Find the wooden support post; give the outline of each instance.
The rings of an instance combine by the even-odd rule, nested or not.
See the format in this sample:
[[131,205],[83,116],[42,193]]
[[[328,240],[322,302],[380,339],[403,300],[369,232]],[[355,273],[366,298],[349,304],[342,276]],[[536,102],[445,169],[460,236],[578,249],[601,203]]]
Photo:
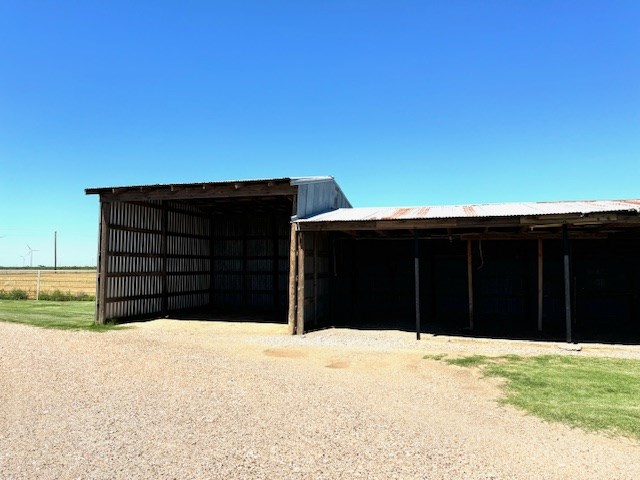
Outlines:
[[418,237],[417,232],[414,232],[414,273],[415,295],[415,310],[416,332],[416,339],[420,341],[421,327],[420,304],[420,283],[419,260],[419,241]]
[[214,216],[211,216],[209,222],[210,233],[209,234],[209,250],[210,264],[209,266],[210,274],[209,303],[209,305],[212,310],[215,306],[215,269],[216,265],[215,258],[215,223]]
[[537,276],[537,327],[539,332],[542,332],[543,303],[543,240],[539,238],[537,242],[538,246],[538,252],[537,257],[538,261]]
[[290,233],[289,271],[288,318],[288,331],[290,335],[296,334],[297,308],[297,257],[297,233],[295,228],[295,224],[292,223]]
[[248,305],[248,247],[247,228],[246,219],[242,226],[242,306],[246,309]]
[[304,334],[305,312],[305,254],[304,235],[302,232],[298,232],[298,270],[297,293],[297,317],[296,334],[300,335]]
[[318,323],[318,232],[314,232],[313,235],[313,299],[314,313],[313,324],[315,327]]
[[472,240],[467,240],[467,265],[468,287],[468,301],[469,323],[469,327],[472,331],[474,328],[474,311],[473,288],[473,259],[472,244]]
[[273,244],[272,251],[273,258],[272,267],[273,303],[274,310],[276,318],[280,319],[280,309],[279,262],[279,243],[277,214],[272,214],[272,240]]
[[161,241],[162,267],[162,288],[161,311],[162,316],[166,316],[168,312],[168,270],[167,266],[168,260],[167,261],[168,247],[168,215],[167,202],[163,200],[162,202],[161,225]]
[[98,266],[99,270],[98,277],[97,302],[96,323],[103,324],[107,321],[106,314],[106,301],[108,297],[108,282],[107,275],[108,271],[109,231],[109,227],[111,211],[111,202],[101,202],[100,235],[100,240]]
[[563,240],[563,247],[564,253],[563,257],[564,261],[564,278],[565,300],[566,339],[567,343],[572,343],[572,332],[571,309],[571,287],[570,264],[570,253],[568,233],[568,229],[567,224],[563,224],[562,228]]

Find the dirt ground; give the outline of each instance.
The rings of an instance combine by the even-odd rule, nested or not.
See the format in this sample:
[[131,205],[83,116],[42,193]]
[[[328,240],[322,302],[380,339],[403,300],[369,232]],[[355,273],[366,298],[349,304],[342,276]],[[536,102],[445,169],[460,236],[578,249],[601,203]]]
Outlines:
[[564,350],[559,344],[426,336],[418,343],[410,333],[391,331],[326,330],[291,338],[283,325],[162,320],[134,325],[126,330],[100,333],[45,330],[0,322],[0,479],[69,478],[260,478],[323,479],[356,478],[493,479],[640,478],[640,442],[548,423],[499,403],[500,381],[480,377],[476,371],[421,358],[426,354],[538,354],[599,355],[640,358],[640,347],[588,345],[579,352]]

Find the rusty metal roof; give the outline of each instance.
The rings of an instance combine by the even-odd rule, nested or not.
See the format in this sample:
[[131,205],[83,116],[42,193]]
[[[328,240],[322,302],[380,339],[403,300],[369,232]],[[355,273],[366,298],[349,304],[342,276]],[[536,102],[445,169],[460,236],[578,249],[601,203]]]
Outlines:
[[573,214],[611,213],[616,212],[640,213],[640,198],[630,200],[599,200],[577,201],[542,202],[500,203],[441,206],[399,207],[347,208],[343,208],[297,221],[302,223],[319,222],[357,222],[395,220],[438,219],[531,216]]

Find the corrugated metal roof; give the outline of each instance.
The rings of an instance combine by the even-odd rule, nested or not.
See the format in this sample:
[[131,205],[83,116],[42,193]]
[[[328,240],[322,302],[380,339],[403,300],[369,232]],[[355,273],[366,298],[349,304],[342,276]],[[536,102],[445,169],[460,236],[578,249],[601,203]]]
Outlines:
[[306,176],[304,177],[290,177],[291,185],[298,185],[318,182],[322,182],[332,180],[335,178],[331,176]]
[[181,183],[159,184],[131,185],[123,185],[107,187],[97,187],[84,189],[87,194],[96,193],[116,189],[144,189],[200,186],[204,185],[209,186],[235,184],[258,184],[271,182],[278,183],[289,183],[292,185],[298,185],[307,183],[320,182],[334,179],[330,176],[308,176],[306,177],[286,177],[278,178],[256,179],[233,180],[215,181]]
[[298,222],[345,222],[397,220],[432,219],[526,216],[602,213],[613,212],[633,212],[640,213],[640,199],[630,200],[601,200],[579,201],[503,203],[441,206],[405,207],[343,208],[305,219]]
[[117,189],[148,189],[159,188],[182,187],[189,187],[207,185],[207,186],[224,185],[239,183],[245,184],[248,183],[262,183],[275,182],[282,183],[292,181],[288,176],[283,178],[262,179],[248,180],[236,180],[214,181],[198,182],[180,183],[158,184],[130,185],[122,185],[106,187],[97,187],[84,189],[86,193],[99,193],[102,191]]

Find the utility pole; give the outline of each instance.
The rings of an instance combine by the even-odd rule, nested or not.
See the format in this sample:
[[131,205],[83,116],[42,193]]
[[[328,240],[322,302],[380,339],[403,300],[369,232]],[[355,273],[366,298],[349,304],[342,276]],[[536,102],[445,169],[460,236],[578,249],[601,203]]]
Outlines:
[[57,269],[57,231],[54,231],[54,271],[58,270]]

